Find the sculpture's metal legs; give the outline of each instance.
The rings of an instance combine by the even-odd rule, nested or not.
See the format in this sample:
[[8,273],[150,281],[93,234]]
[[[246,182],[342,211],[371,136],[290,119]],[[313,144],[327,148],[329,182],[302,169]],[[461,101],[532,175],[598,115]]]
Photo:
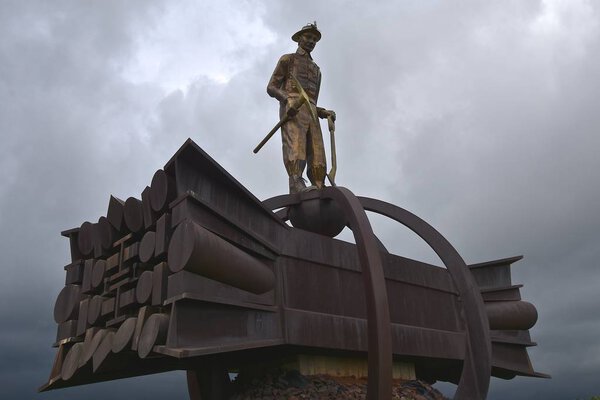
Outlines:
[[218,366],[201,367],[195,370],[187,370],[187,377],[188,392],[191,400],[220,400],[227,399],[230,393],[230,382],[227,369]]

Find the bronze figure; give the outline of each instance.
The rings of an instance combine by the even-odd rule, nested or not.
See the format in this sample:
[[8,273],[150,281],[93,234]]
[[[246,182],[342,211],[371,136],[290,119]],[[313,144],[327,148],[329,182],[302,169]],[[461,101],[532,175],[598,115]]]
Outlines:
[[[306,186],[302,177],[303,172],[308,163],[307,176],[314,188],[323,188],[326,175],[326,159],[320,123],[314,117],[335,119],[335,112],[321,107],[317,107],[317,103],[321,81],[321,73],[317,64],[312,60],[311,53],[322,36],[315,23],[307,25],[293,35],[291,39],[298,43],[298,48],[295,53],[283,55],[278,62],[267,87],[267,93],[280,101],[280,116],[282,132],[283,152],[283,161],[289,177],[289,185],[290,193],[296,193],[306,190]],[[303,95],[308,95],[308,103]]]

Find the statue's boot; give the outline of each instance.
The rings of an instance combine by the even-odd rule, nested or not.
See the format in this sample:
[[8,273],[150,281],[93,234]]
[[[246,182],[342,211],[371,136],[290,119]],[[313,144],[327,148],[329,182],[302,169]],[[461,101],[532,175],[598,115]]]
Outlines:
[[306,186],[305,181],[302,177],[297,175],[294,175],[289,177],[289,188],[290,194],[300,193],[301,192],[307,190]]
[[324,183],[326,175],[326,167],[319,165],[309,167],[308,174],[307,174],[313,186],[317,189],[321,189],[325,186]]
[[301,160],[296,160],[294,161],[286,162],[285,165],[289,178],[289,188],[290,194],[300,193],[306,189],[306,185],[304,180],[302,177],[302,172],[304,164]]

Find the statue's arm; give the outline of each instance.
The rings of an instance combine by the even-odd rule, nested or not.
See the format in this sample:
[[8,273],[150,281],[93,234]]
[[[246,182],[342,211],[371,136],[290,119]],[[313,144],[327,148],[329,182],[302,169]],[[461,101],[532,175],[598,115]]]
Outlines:
[[335,122],[336,116],[336,115],[334,111],[332,110],[328,110],[322,107],[317,107],[317,113],[318,117],[323,119],[331,116]]
[[[336,113],[332,110],[328,110],[322,107],[317,107],[317,113],[318,117],[323,119],[328,117],[331,116],[335,122],[336,117]],[[319,70],[319,75],[317,83],[316,95],[317,99],[320,91],[321,79],[321,74]]]
[[269,82],[267,88],[267,92],[270,96],[276,98],[279,102],[284,102],[287,100],[288,94],[282,89],[288,70],[289,61],[288,57],[285,55],[280,58],[277,64]]
[[322,75],[319,68],[318,72],[316,88],[315,95],[315,101],[318,101],[320,90]]

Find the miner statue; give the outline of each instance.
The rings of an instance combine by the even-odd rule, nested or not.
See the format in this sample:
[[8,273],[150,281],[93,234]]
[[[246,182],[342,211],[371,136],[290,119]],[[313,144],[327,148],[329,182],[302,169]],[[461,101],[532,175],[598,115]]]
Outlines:
[[[278,61],[267,87],[267,93],[279,101],[280,105],[279,115],[280,121],[254,151],[256,153],[281,126],[282,135],[283,161],[289,177],[289,189],[291,194],[313,189],[319,189],[324,186],[325,176],[329,177],[330,182],[334,186],[335,166],[334,122],[336,117],[335,112],[317,106],[322,73],[310,54],[322,36],[315,23],[306,25],[292,36],[292,40],[298,43],[298,48],[295,53],[283,55]],[[320,124],[318,118],[327,118],[332,141],[332,170],[327,175],[325,150]],[[312,185],[307,189],[302,173],[307,166],[307,176]]]

